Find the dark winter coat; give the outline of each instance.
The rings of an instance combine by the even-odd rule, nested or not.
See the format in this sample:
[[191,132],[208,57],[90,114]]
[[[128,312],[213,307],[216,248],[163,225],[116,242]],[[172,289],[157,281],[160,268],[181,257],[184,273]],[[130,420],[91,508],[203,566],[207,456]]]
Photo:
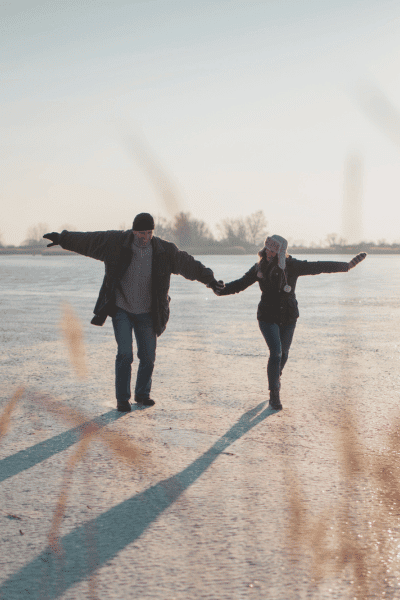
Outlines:
[[348,262],[325,261],[309,262],[305,260],[298,260],[289,256],[286,260],[286,266],[285,271],[287,283],[291,288],[290,292],[283,291],[283,287],[286,283],[282,271],[277,265],[277,257],[273,259],[264,278],[260,279],[257,274],[258,264],[254,265],[243,277],[227,284],[220,295],[228,295],[236,293],[244,290],[251,285],[258,281],[262,294],[257,313],[257,319],[265,322],[281,324],[288,324],[296,321],[299,316],[298,304],[294,293],[298,276],[326,273],[343,272],[348,272]]
[[[115,291],[131,261],[133,253],[131,246],[133,239],[132,230],[122,231],[70,232],[65,230],[60,235],[59,243],[63,248],[105,262],[105,275],[94,310],[95,317],[90,321],[96,325],[103,325],[108,315],[112,316],[116,313],[115,296]],[[178,274],[190,280],[196,280],[205,284],[211,283],[214,279],[212,270],[206,267],[187,253],[179,250],[175,244],[154,236],[151,241],[152,247],[152,305],[151,309],[155,331],[158,336],[164,332],[169,318],[169,308],[170,298],[168,294],[171,274]]]

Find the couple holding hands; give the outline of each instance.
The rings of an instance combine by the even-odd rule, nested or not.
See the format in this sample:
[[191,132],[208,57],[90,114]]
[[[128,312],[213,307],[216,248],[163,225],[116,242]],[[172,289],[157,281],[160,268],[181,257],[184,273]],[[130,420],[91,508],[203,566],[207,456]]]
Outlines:
[[48,246],[59,245],[63,248],[105,262],[105,275],[94,310],[92,324],[103,325],[107,317],[111,316],[118,349],[115,364],[115,382],[117,410],[127,412],[131,410],[131,367],[133,360],[133,333],[136,340],[139,361],[134,398],[137,403],[144,406],[153,406],[154,402],[150,395],[156,352],[157,337],[164,333],[169,317],[169,290],[171,274],[181,275],[190,280],[196,280],[212,288],[216,295],[223,296],[241,292],[257,281],[261,291],[261,299],[258,306],[257,317],[260,329],[269,349],[267,371],[270,397],[269,402],[271,409],[280,410],[282,406],[280,399],[280,377],[287,360],[299,312],[295,292],[296,283],[299,276],[326,273],[346,272],[365,259],[367,253],[360,253],[349,262],[325,261],[310,262],[296,259],[287,254],[287,241],[277,234],[266,238],[264,246],[258,253],[258,260],[242,278],[226,284],[215,279],[212,271],[186,252],[179,250],[175,244],[153,235],[154,219],[149,213],[140,213],[134,219],[132,229],[125,231],[112,231],[47,233],[43,237],[52,241]]

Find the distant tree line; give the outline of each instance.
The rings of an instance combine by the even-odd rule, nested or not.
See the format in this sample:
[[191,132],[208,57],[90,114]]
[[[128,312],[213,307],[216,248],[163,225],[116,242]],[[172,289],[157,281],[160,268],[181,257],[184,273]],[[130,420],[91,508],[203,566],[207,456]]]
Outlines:
[[384,239],[381,239],[376,242],[372,241],[362,241],[355,243],[350,243],[344,238],[335,233],[331,233],[326,236],[325,240],[317,244],[313,242],[309,246],[301,243],[289,245],[295,251],[303,251],[310,250],[314,252],[321,250],[328,251],[332,253],[345,253],[358,252],[363,250],[367,251],[376,252],[385,250],[395,252],[400,252],[400,243],[396,242],[391,244]]
[[[179,247],[185,249],[219,248],[223,254],[225,248],[229,254],[234,248],[244,252],[252,253],[262,245],[265,238],[268,234],[266,217],[261,209],[246,217],[224,219],[216,225],[217,237],[213,234],[207,224],[203,221],[195,218],[188,212],[180,212],[169,220],[163,217],[155,217],[155,235],[173,242]],[[313,242],[307,245],[301,242],[289,243],[289,250],[293,249],[293,253],[309,251],[313,253],[320,251],[334,253],[343,253],[364,250],[374,252],[389,252],[400,253],[400,242],[390,244],[383,240],[354,243],[350,244],[342,237],[335,233],[329,233],[324,240],[317,243]],[[49,226],[45,223],[39,223],[28,228],[25,239],[21,246],[27,251],[30,247],[39,251],[47,246],[48,241],[43,238],[43,234],[49,231]],[[76,231],[76,227],[70,224],[63,224],[58,230]],[[0,231],[0,248],[14,248],[15,246],[4,246]],[[121,225],[119,229],[125,229],[125,225]]]
[[216,226],[218,237],[214,236],[205,222],[192,217],[190,213],[180,212],[171,220],[160,217],[156,218],[155,225],[155,235],[173,242],[182,248],[191,247],[199,248],[209,246],[241,247],[246,250],[262,244],[267,234],[267,222],[264,213],[260,210],[246,217],[224,219]]
[[[189,212],[181,212],[177,214],[171,220],[161,217],[155,217],[155,235],[173,242],[183,248],[194,247],[198,248],[210,246],[242,247],[246,250],[252,250],[254,246],[259,246],[264,240],[267,234],[267,223],[263,211],[260,210],[246,217],[224,219],[217,225],[218,239],[214,236],[205,222],[192,217]],[[28,228],[25,239],[21,246],[38,248],[47,246],[48,240],[43,239],[43,235],[49,231],[49,226],[45,223],[39,223]],[[60,226],[59,231],[66,229],[70,231],[77,230],[74,226],[67,224]],[[120,229],[126,229],[122,225]],[[0,236],[0,247],[2,245]]]

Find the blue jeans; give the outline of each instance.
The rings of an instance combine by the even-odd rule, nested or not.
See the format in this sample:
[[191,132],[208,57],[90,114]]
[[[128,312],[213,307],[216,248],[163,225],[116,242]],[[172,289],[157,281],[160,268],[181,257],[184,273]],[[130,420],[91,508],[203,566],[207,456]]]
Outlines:
[[133,314],[118,308],[116,314],[112,319],[115,337],[118,347],[115,366],[115,384],[117,401],[128,401],[131,397],[131,367],[133,360],[133,342],[132,329],[134,332],[137,345],[139,364],[134,395],[143,398],[148,398],[150,394],[152,378],[156,355],[156,347],[157,337],[153,325],[151,313]]
[[269,323],[262,321],[258,321],[261,332],[269,348],[270,354],[267,370],[269,386],[270,390],[280,390],[280,375],[287,361],[290,347],[293,338],[296,322],[285,325],[279,325],[275,323]]

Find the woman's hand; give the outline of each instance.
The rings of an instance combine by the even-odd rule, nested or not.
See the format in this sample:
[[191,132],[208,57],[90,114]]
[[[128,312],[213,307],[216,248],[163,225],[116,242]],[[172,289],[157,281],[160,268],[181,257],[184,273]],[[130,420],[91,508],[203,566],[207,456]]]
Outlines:
[[367,253],[363,252],[355,256],[348,264],[349,270],[353,268],[359,263],[365,259],[367,255]]
[[218,280],[218,281],[214,279],[214,281],[209,284],[207,284],[207,287],[211,288],[216,295],[220,295],[220,292],[224,289],[225,285],[223,281],[222,280]]

